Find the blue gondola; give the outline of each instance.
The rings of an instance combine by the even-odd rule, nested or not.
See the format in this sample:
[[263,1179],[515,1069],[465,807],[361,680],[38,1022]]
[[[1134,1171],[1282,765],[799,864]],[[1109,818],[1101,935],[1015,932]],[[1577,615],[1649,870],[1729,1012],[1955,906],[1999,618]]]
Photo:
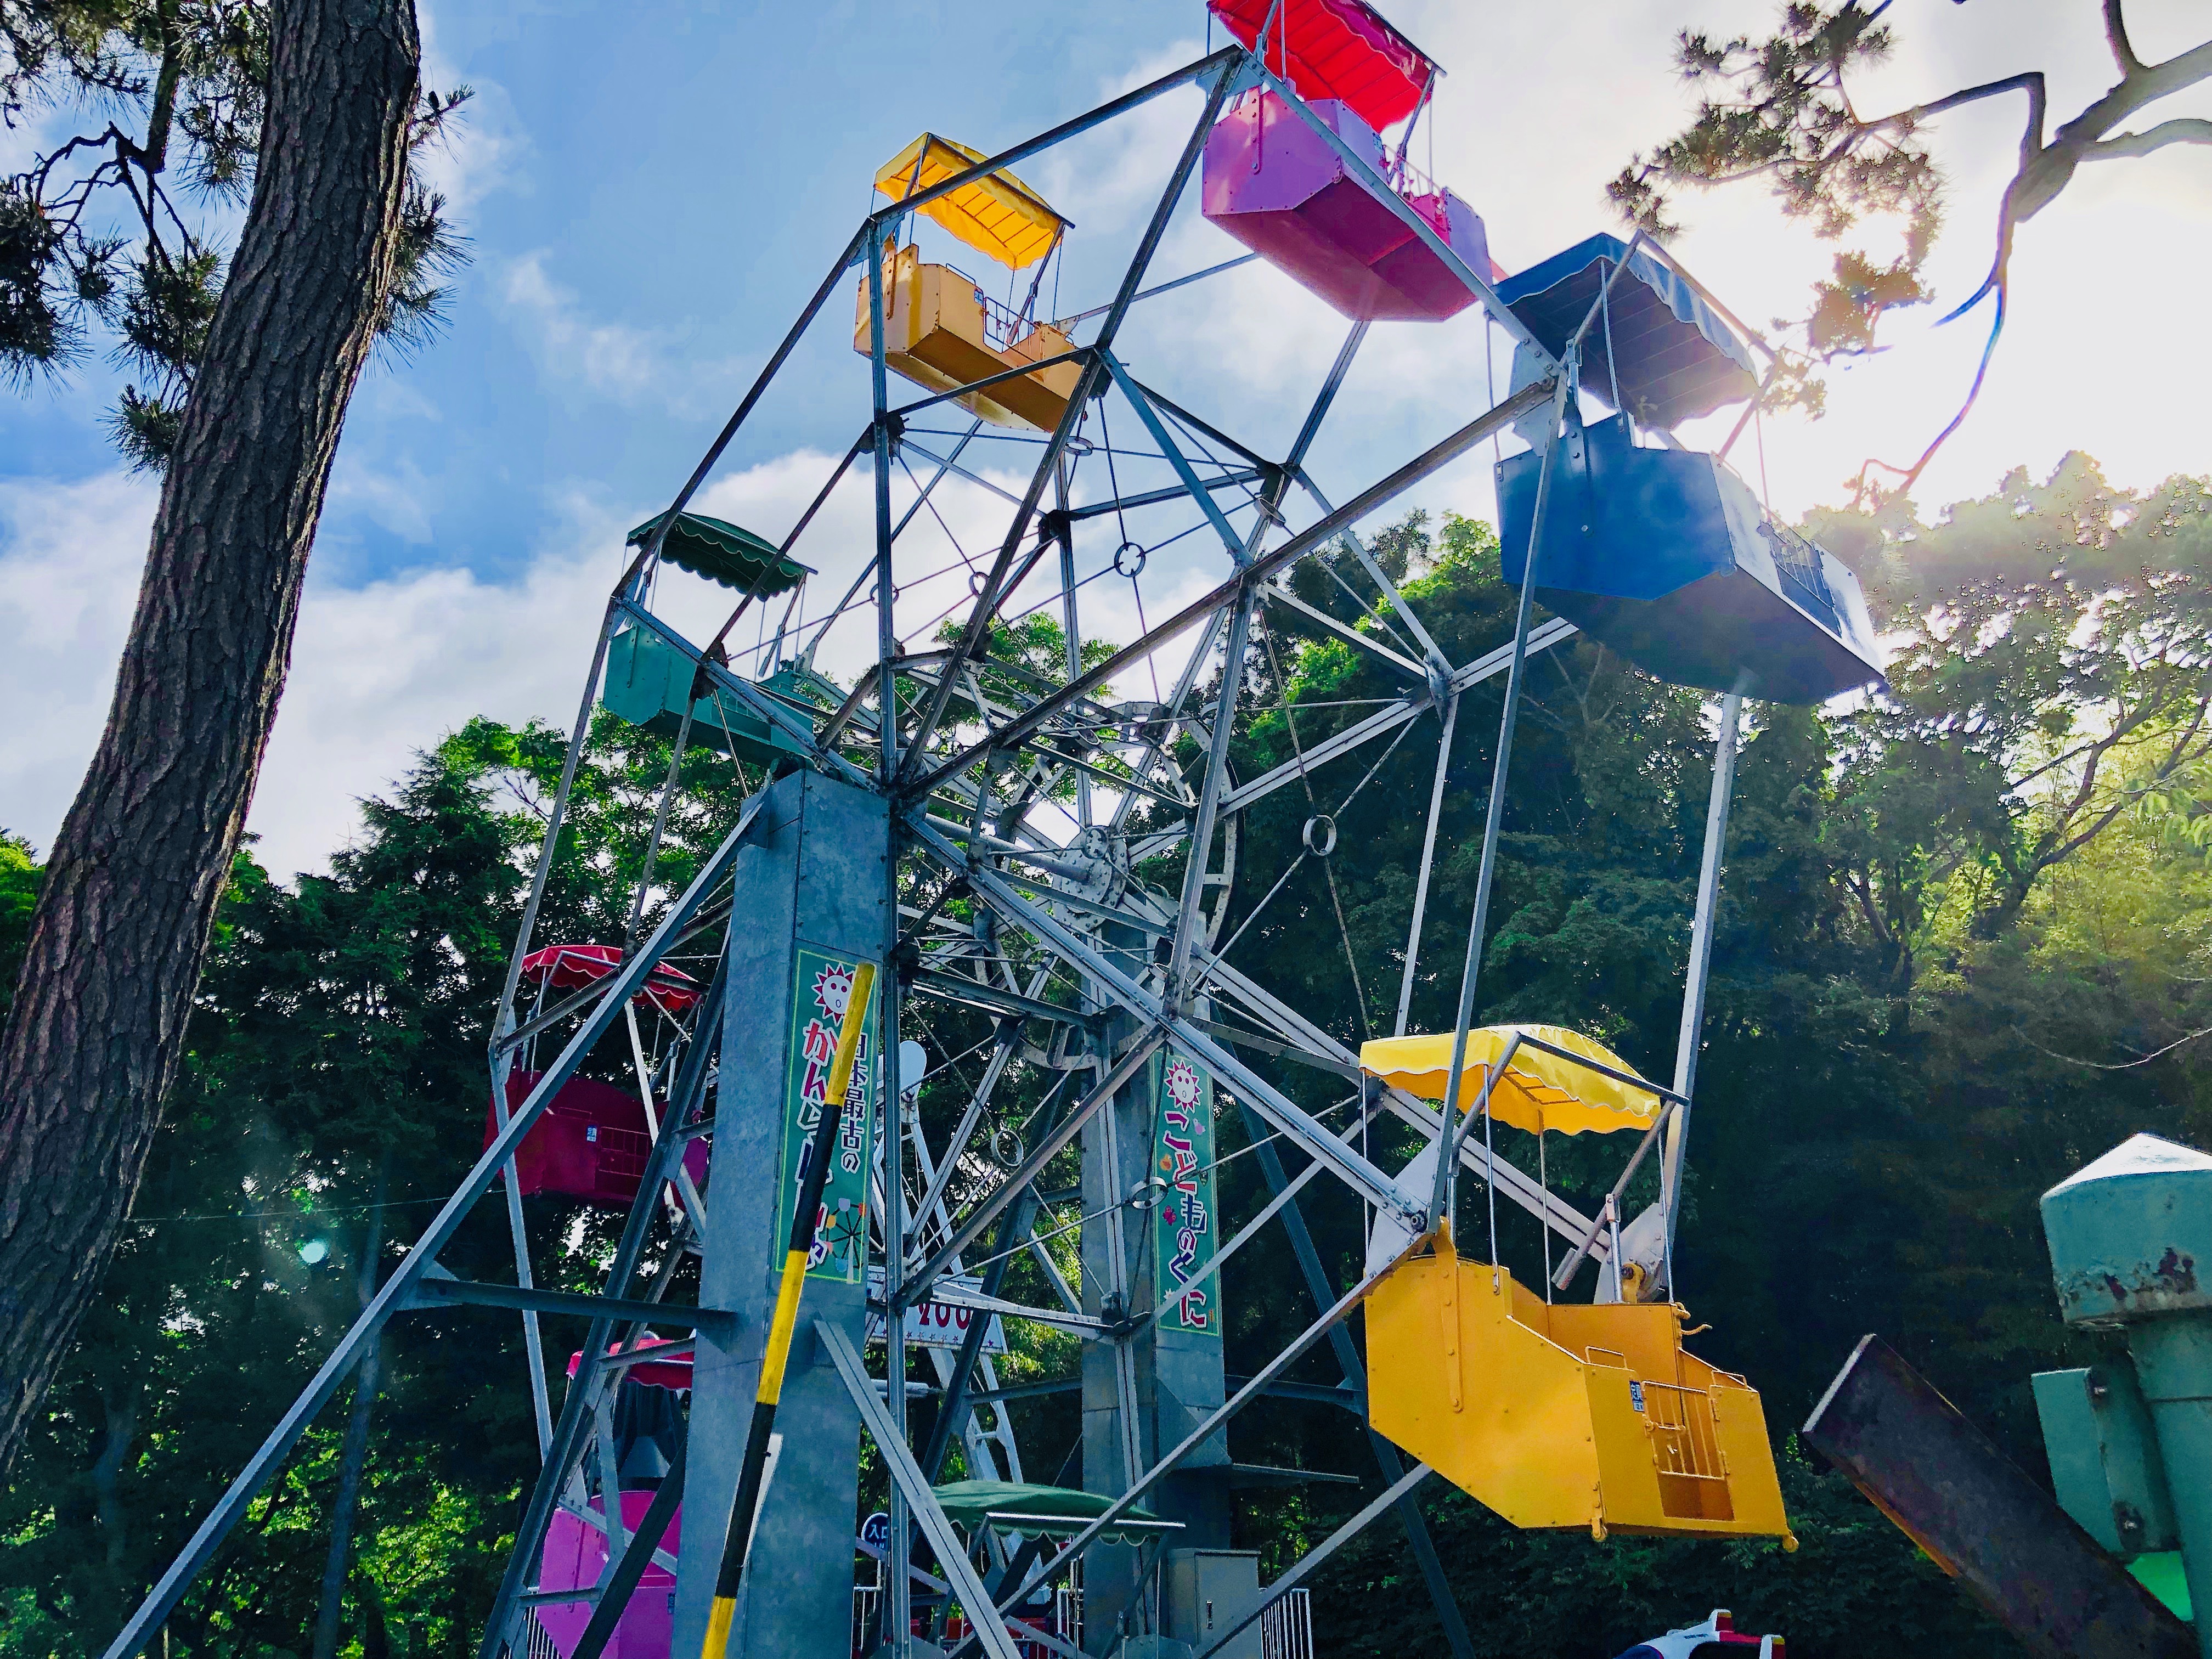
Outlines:
[[[1625,416],[1587,425],[1572,424],[1561,440],[1538,569],[1537,599],[1638,665],[1668,683],[1808,705],[1882,680],[1882,659],[1857,578],[1834,556],[1771,519],[1747,485],[1721,460],[1707,453],[1638,447]],[[1523,580],[1542,458],[1540,450],[1508,457],[1496,468],[1506,578],[1516,585]]]

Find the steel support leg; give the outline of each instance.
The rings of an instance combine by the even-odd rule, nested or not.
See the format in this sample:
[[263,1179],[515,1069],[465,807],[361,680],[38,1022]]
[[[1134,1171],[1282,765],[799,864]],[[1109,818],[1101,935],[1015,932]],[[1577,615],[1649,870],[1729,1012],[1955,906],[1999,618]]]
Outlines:
[[[1511,749],[1525,672],[1527,650],[1543,529],[1561,447],[1556,433],[1572,389],[1568,378],[1561,378],[1553,392],[1516,623],[1485,827],[1440,1129],[1439,1176],[1450,1170],[1441,1152],[1459,1121],[1468,1036],[1474,1007],[1490,901],[1498,851]],[[1450,1229],[1454,1218],[1449,1213],[1430,1217],[1431,1229]]]
[[1672,1294],[1673,1249],[1679,1219],[1680,1191],[1694,1086],[1737,754],[1742,696],[1733,690],[1723,696],[1721,711],[1674,1076],[1674,1090],[1682,1098],[1666,1132],[1662,1167],[1662,1205],[1666,1230],[1662,1267],[1668,1293]]

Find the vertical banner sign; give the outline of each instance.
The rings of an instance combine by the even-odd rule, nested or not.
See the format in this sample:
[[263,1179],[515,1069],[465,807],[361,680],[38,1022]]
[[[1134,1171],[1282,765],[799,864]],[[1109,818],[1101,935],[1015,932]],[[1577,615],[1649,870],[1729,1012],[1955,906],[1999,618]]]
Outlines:
[[[771,1237],[771,1258],[781,1264],[803,1176],[805,1152],[822,1121],[824,1091],[858,960],[803,944],[797,949],[776,1226]],[[836,1157],[827,1178],[807,1274],[848,1283],[860,1282],[867,1225],[866,1206],[873,1119],[874,1056],[877,1046],[877,1011],[867,1008],[841,1121]]]
[[1165,1050],[1155,1113],[1154,1172],[1165,1185],[1156,1225],[1156,1281],[1160,1297],[1188,1291],[1158,1321],[1162,1328],[1218,1337],[1221,1332],[1218,1275],[1206,1271],[1218,1247],[1213,1166],[1212,1086],[1211,1075],[1188,1057]]

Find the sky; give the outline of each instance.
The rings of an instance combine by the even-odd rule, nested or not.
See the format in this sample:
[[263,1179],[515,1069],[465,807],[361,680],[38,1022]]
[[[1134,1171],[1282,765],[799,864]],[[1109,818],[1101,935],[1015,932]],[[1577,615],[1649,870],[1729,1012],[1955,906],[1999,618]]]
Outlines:
[[[975,0],[831,0],[814,5],[435,0],[422,8],[430,79],[476,90],[456,140],[432,165],[471,248],[441,338],[409,360],[380,359],[354,398],[313,556],[289,679],[250,819],[262,860],[280,877],[320,867],[356,828],[358,805],[471,715],[571,722],[625,532],[665,506],[868,208],[873,170],[924,129],[997,150],[1202,54],[1206,18],[1196,0],[1073,6]],[[1987,493],[2015,465],[2039,474],[2080,448],[2128,487],[2212,470],[2212,332],[2201,325],[2203,271],[2212,267],[2212,151],[2177,146],[2152,159],[2094,164],[2019,237],[2013,315],[1977,410],[1921,482],[1923,509]],[[1540,7],[1390,0],[1384,9],[1447,70],[1413,159],[1473,204],[1508,271],[1613,228],[1602,186],[1631,155],[1679,127],[1692,98],[1670,66],[1674,30],[1755,31],[1771,21],[1765,0],[1561,0]],[[0,757],[0,827],[49,843],[102,728],[158,489],[121,466],[101,426],[124,376],[100,360],[65,384],[0,393],[0,696],[15,713]],[[1979,283],[2022,114],[2015,96],[1949,114],[1931,136],[1954,191],[1950,224],[1930,268],[1940,303],[1888,319],[1888,351],[1832,377],[1826,418],[1773,417],[1731,458],[1785,515],[1835,500],[1867,456],[1908,461],[1956,409],[1981,346],[1986,311],[1942,329],[1934,321]],[[1270,454],[1284,449],[1344,337],[1342,320],[1271,267],[1256,264],[1145,304],[1121,339],[1131,370]],[[1863,111],[1887,110],[2033,67],[2047,72],[2054,122],[2072,115],[2111,79],[2094,0],[1898,0],[1896,58],[1854,88]],[[1508,362],[1472,312],[1449,324],[1376,326],[1313,457],[1316,483],[1340,501],[1479,413]],[[850,349],[843,284],[695,504],[780,538],[866,420],[866,366]],[[1047,313],[1063,316],[1106,299],[1200,108],[1186,89],[1024,169],[1073,225]],[[1796,311],[1832,256],[1753,185],[1681,201],[1677,258],[1754,325]],[[948,483],[903,558],[898,628],[911,639],[966,591],[959,561],[994,551],[1006,510],[982,485]],[[1143,588],[1100,582],[1085,626],[1119,640],[1221,579],[1224,551],[1197,536],[1158,550]],[[801,550],[833,604],[869,545],[870,482],[857,471],[831,497]],[[1163,278],[1204,269],[1242,251],[1200,217],[1188,191],[1152,267]],[[2154,62],[2203,38],[2203,0],[2132,0],[2136,49]],[[1488,450],[1431,478],[1402,504],[1492,514]],[[714,630],[720,594],[685,578],[664,584],[659,604],[696,639]],[[12,171],[63,128],[64,112],[0,137],[0,168]],[[819,661],[835,673],[872,653],[859,617],[833,632]],[[984,479],[1020,491],[1018,446],[971,451]],[[2212,114],[2212,89],[2198,88],[2139,118]],[[1717,445],[1728,416],[1683,428],[1691,444]]]

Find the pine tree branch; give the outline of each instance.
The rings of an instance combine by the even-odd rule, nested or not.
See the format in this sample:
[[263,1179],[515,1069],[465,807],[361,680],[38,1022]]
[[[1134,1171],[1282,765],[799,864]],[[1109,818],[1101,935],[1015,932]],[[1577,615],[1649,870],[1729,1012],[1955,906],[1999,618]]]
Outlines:
[[2103,8],[2105,30],[2108,45],[2124,77],[2138,72],[2143,66],[2133,49],[2128,35],[2123,12],[2124,0],[2104,0]]
[[2096,160],[2144,157],[2172,144],[2212,144],[2212,119],[2198,118],[2179,118],[2167,120],[2140,134],[2125,134],[2091,144],[2085,149],[2083,160]]

